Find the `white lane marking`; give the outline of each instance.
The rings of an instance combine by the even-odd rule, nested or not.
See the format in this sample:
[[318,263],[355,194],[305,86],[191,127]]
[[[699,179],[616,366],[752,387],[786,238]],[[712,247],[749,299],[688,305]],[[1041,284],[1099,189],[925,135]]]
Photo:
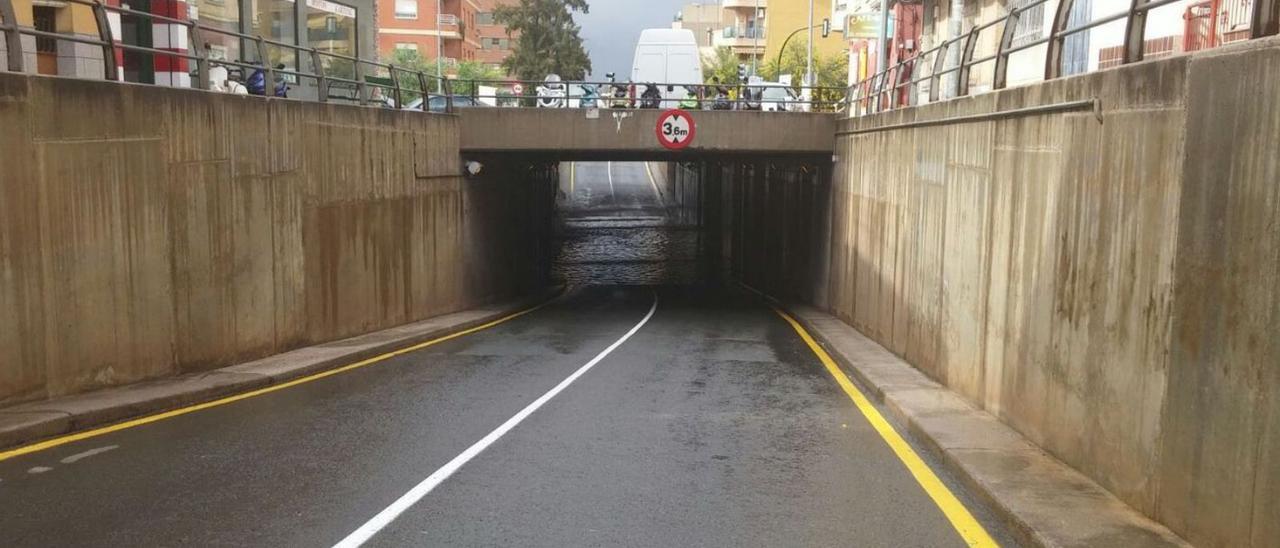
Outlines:
[[30,474],[39,474],[47,472],[54,469],[50,467],[38,466],[30,468],[27,472]]
[[119,448],[118,444],[109,446],[101,447],[79,453],[63,458],[60,462],[64,464],[71,464],[83,459]]
[[429,476],[334,546],[334,548],[356,548],[361,546],[404,512],[428,494],[441,483],[574,382],[638,332],[655,314],[658,304],[658,299],[655,293],[653,303],[647,314],[630,330],[584,365],[547,392]]
[[612,161],[607,162],[607,171],[609,186],[610,184],[611,197],[615,205],[617,204],[617,200],[615,191],[613,178],[612,171]]

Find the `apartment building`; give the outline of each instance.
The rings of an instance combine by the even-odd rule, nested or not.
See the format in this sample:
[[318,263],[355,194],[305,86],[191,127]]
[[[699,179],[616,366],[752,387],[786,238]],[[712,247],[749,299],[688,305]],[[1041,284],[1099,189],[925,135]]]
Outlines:
[[499,66],[510,54],[514,39],[508,36],[505,26],[495,23],[494,12],[498,6],[516,4],[519,0],[380,0],[378,15],[378,51],[381,57],[388,57],[397,49],[416,50],[426,59],[444,58],[446,66],[456,66],[458,62],[473,61]]

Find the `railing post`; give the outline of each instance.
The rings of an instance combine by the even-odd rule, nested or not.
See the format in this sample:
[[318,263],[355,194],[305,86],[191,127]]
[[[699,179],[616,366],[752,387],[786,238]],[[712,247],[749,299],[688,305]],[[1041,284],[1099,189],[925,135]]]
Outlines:
[[274,73],[274,69],[269,60],[266,49],[265,39],[260,34],[255,38],[259,62],[263,66],[264,74],[264,84],[263,97],[274,97],[275,90]]
[[210,65],[207,54],[203,46],[202,38],[198,28],[198,24],[193,21],[187,24],[188,32],[188,39],[190,43],[188,50],[195,52],[196,60],[196,85],[198,89],[207,90],[211,89],[210,76]]
[[1151,0],[1131,0],[1126,26],[1125,40],[1123,49],[1122,64],[1127,64],[1140,61],[1144,58],[1145,33],[1148,11],[1140,8]]
[[317,81],[317,90],[319,102],[327,102],[329,97],[328,81],[318,50],[310,47],[309,51],[313,68]]
[[453,102],[452,84],[450,80],[442,75],[441,74],[443,91],[445,95],[445,104],[446,112],[453,113],[455,109]]
[[1020,10],[1015,7],[1009,12],[1004,25],[996,58],[993,79],[993,89],[1002,89],[1006,87],[1009,53],[1020,16]]
[[1280,34],[1280,0],[1253,0],[1253,11],[1251,21],[1251,38],[1257,38]]
[[105,6],[101,0],[95,0],[92,9],[102,45],[104,60],[104,73],[106,80],[119,80],[119,75],[117,69],[113,33],[107,15]]
[[970,77],[972,66],[972,62],[974,51],[976,47],[979,31],[976,26],[968,34],[966,38],[964,50],[961,57],[958,73],[956,97],[968,96],[970,89]]
[[387,64],[393,87],[393,95],[396,108],[399,109],[403,107],[402,94],[401,86],[400,86],[397,75],[397,70],[394,64]]
[[938,101],[940,96],[940,90],[942,83],[942,77],[941,73],[946,69],[945,64],[947,51],[954,43],[944,40],[940,48],[937,50],[933,65],[933,69],[930,78],[929,101],[930,103]]
[[21,42],[21,35],[18,31],[18,24],[14,7],[11,0],[0,0],[0,20],[3,24],[0,28],[5,34],[7,63],[8,70],[14,72],[24,72],[24,53]]
[[420,96],[423,102],[422,105],[422,109],[424,112],[428,111],[430,106],[429,101],[430,98],[429,93],[429,89],[426,76],[424,72],[418,70],[417,77],[419,88]]
[[1066,36],[1061,35],[1069,22],[1074,0],[1060,0],[1050,31],[1047,47],[1045,73],[1045,81],[1060,77],[1062,72],[1062,57]]
[[355,77],[357,88],[358,101],[360,105],[365,105],[367,101],[366,97],[367,87],[364,74],[364,65],[358,60],[354,60]]

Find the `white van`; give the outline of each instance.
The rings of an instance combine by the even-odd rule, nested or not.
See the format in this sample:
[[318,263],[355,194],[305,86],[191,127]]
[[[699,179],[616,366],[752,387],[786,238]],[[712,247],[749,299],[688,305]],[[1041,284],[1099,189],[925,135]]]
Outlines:
[[637,95],[643,92],[646,84],[658,84],[664,98],[663,108],[675,108],[688,91],[683,85],[702,85],[703,78],[697,42],[693,31],[688,29],[647,29],[642,32],[635,51],[631,80],[636,85]]

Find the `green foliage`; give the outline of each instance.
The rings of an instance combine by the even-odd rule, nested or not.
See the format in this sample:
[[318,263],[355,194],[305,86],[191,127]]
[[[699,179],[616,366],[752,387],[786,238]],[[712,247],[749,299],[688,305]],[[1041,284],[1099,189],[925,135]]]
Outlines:
[[[848,86],[848,77],[849,67],[847,55],[835,55],[823,56],[815,51],[814,70],[817,76],[817,86],[822,87],[841,88],[816,92],[813,100],[831,104],[816,106],[823,108],[833,105],[845,96],[843,89]],[[807,38],[798,38],[790,42],[781,55],[772,59],[766,59],[760,70],[762,75],[772,81],[777,81],[784,74],[792,75],[793,86],[798,90],[803,83],[803,79],[807,69]]]
[[[397,49],[387,62],[399,68],[397,75],[406,103],[421,96],[420,84],[415,74],[410,74],[403,71],[422,72],[427,76],[428,92],[435,93],[437,66],[435,60],[423,58],[417,50]],[[502,71],[489,65],[473,61],[464,61],[459,64],[450,83],[454,95],[468,95],[472,93],[476,81],[503,80],[505,76]]]
[[591,63],[580,36],[580,27],[573,21],[573,14],[577,12],[588,13],[589,7],[586,0],[521,0],[518,5],[500,6],[495,11],[495,20],[507,27],[508,34],[516,37],[512,53],[503,64],[507,72],[520,80],[541,80],[549,74],[557,74],[567,80],[583,80],[591,70]]
[[715,49],[715,56],[710,59],[703,59],[703,75],[706,83],[711,83],[713,78],[727,86],[736,85],[738,78],[738,68],[741,63],[738,57],[727,46]]

